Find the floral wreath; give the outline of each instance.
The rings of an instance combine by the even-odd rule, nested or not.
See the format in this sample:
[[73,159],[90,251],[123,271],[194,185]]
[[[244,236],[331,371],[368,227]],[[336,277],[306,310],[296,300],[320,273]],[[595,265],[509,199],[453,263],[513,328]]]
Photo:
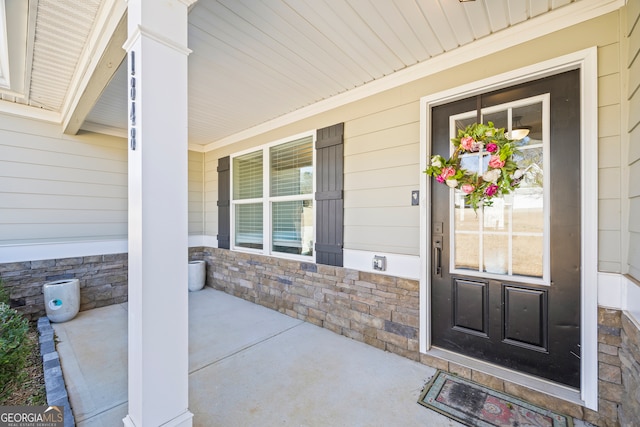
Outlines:
[[[435,178],[438,182],[446,184],[450,188],[459,189],[464,193],[468,203],[476,210],[480,206],[491,206],[494,198],[509,193],[519,185],[524,173],[517,165],[513,158],[514,154],[519,153],[515,146],[514,141],[507,136],[504,128],[495,128],[493,122],[488,122],[488,125],[475,123],[459,130],[457,137],[450,139],[455,148],[451,157],[446,161],[441,155],[434,155],[425,173]],[[487,170],[481,175],[469,171],[461,167],[461,155],[468,153],[484,153],[490,154]]]

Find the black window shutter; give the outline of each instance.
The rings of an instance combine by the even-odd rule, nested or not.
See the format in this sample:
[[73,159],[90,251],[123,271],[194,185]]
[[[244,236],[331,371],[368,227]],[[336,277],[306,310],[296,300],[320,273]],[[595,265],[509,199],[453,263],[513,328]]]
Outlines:
[[217,204],[218,208],[218,233],[217,237],[218,241],[218,248],[230,249],[230,157],[226,156],[218,159],[218,165],[217,169],[218,175],[218,200]]
[[315,247],[317,264],[343,266],[343,192],[344,146],[343,142],[344,122],[331,126],[317,130],[316,147],[316,191],[315,195],[316,211],[316,240]]

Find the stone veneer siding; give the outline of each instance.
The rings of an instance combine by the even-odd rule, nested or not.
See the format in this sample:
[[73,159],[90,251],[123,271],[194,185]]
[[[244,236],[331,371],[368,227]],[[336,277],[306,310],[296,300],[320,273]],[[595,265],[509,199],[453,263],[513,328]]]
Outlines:
[[0,278],[9,293],[11,305],[33,322],[46,314],[42,287],[46,282],[68,279],[79,279],[81,301],[80,306],[80,311],[125,302],[128,297],[128,253],[55,259],[7,263],[0,263]]
[[453,373],[495,389],[603,427],[640,425],[638,414],[638,356],[638,329],[628,321],[624,323],[621,311],[599,308],[599,412],[556,398],[446,360],[419,353],[418,339],[419,317],[419,281],[341,268],[288,260],[221,249],[200,247],[190,249],[190,258],[207,260],[207,285],[233,295],[328,329],[338,333],[436,368]]
[[640,329],[638,324],[625,314],[621,314],[621,346],[619,350],[622,372],[622,381],[624,388],[622,396],[622,403],[619,410],[620,422],[621,426],[636,426],[640,425]]

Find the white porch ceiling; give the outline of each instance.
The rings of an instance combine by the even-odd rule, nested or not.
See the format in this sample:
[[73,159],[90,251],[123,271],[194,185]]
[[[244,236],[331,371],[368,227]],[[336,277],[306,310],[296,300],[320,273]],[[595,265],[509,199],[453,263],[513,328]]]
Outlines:
[[[620,0],[481,0],[463,3],[452,0],[198,0],[189,14],[189,47],[193,52],[189,57],[189,144],[204,145],[227,139],[251,128],[375,82],[459,48],[548,14],[566,10],[575,13],[604,4],[620,4]],[[79,67],[90,63],[86,56],[96,55],[94,43],[106,10],[118,9],[113,5],[124,0],[30,0],[31,10],[37,10],[30,68],[30,84],[24,98],[2,94],[3,101],[25,104],[60,113],[63,117],[72,114],[82,118],[78,126],[86,130],[127,135],[126,73],[122,64],[106,87],[101,87],[88,107],[86,101],[77,103],[88,110],[84,115],[63,110],[73,107],[72,97],[77,96],[78,88],[73,85],[81,81]]]
[[93,29],[96,16],[102,0],[87,0],[70,2],[53,0],[39,0],[37,11],[31,80],[31,104],[47,109],[57,111],[61,109],[77,66],[80,57],[84,49],[89,35]]

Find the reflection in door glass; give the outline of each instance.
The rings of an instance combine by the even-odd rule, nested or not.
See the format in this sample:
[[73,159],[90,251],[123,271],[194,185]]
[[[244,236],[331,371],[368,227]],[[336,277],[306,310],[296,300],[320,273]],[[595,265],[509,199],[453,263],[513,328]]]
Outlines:
[[509,129],[508,122],[508,111],[504,110],[491,113],[483,114],[483,123],[493,122],[496,128],[504,128],[507,130]]
[[483,251],[484,271],[488,273],[501,274],[508,274],[509,268],[509,235],[506,233],[492,233],[485,230],[483,238]]
[[[482,112],[483,123],[493,122],[497,128],[503,127],[508,131],[519,128],[529,130],[529,135],[516,143],[520,152],[514,159],[525,173],[519,187],[511,194],[495,199],[492,206],[480,207],[476,212],[465,201],[464,194],[459,190],[453,190],[453,227],[454,241],[452,257],[455,269],[470,273],[532,277],[542,279],[544,272],[545,252],[544,179],[543,102],[538,100],[534,102],[523,100],[518,106],[514,103]],[[479,152],[462,157],[461,166],[469,171],[482,174],[487,167],[486,154]],[[475,121],[475,111],[455,118],[454,130],[463,127]]]
[[537,277],[542,277],[543,273],[542,267],[543,265],[543,237],[532,235],[513,235],[513,274],[517,275]]
[[454,243],[456,247],[462,248],[464,249],[456,252],[455,263],[458,269],[469,269],[477,271],[479,268],[479,237],[478,233],[467,233],[459,232],[455,234],[455,241]]

